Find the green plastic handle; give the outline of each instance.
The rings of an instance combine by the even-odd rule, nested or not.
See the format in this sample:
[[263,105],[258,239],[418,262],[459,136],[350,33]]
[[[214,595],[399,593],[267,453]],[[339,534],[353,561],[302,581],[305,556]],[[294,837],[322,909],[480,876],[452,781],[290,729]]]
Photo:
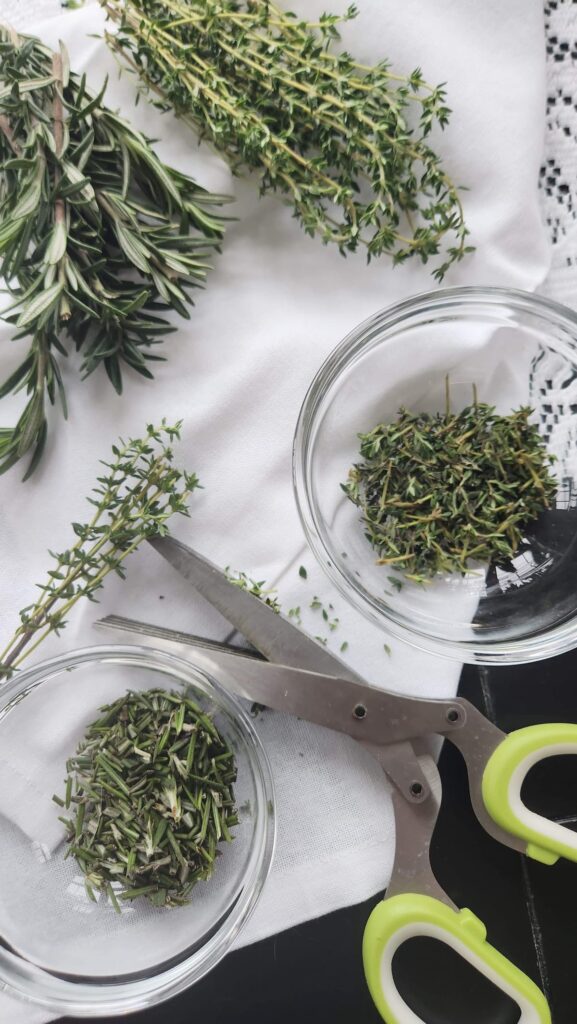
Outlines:
[[395,985],[392,969],[393,956],[402,943],[415,936],[426,936],[445,942],[517,1003],[522,1011],[518,1024],[552,1024],[548,1005],[542,992],[529,978],[486,941],[486,929],[482,922],[468,909],[457,911],[432,897],[406,893],[386,899],[373,909],[366,926],[363,941],[363,959],[366,978],[373,1001],[386,1024],[429,1024],[416,1015],[403,999]]
[[577,833],[529,810],[521,800],[521,787],[527,773],[533,765],[548,757],[566,754],[577,754],[577,724],[545,724],[527,727],[513,732],[504,739],[491,756],[485,768],[482,781],[482,794],[485,807],[492,818],[498,825],[511,834],[526,841],[527,845],[526,851],[527,855],[546,864],[554,864],[560,856],[572,861],[577,861]]

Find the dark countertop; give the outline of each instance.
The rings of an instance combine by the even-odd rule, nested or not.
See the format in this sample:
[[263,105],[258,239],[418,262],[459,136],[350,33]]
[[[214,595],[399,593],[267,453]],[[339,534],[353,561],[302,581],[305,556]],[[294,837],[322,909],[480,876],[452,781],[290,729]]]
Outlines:
[[[432,862],[440,882],[459,906],[468,906],[486,923],[489,941],[542,986],[552,1007],[553,1024],[574,1024],[577,954],[573,939],[577,917],[577,865],[562,861],[550,868],[527,859],[492,840],[478,824],[471,809],[464,765],[456,749],[446,742],[440,761],[444,798],[432,850]],[[377,896],[365,903],[319,918],[233,953],[194,988],[167,1003],[128,1018],[135,1024],[188,1024],[193,1019],[214,1023],[291,1024],[297,1021],[335,1024],[379,1024],[380,1019],[366,990],[361,963],[361,933]],[[419,939],[406,944],[394,963],[398,984],[415,1011],[419,1012],[418,990],[426,1000],[429,1024],[517,1024],[519,1009],[449,951],[429,939]],[[506,731],[544,721],[577,721],[576,652],[533,665],[494,669],[465,667],[459,691]],[[577,829],[577,757],[553,758],[533,768],[523,790],[524,801],[533,809]],[[102,1019],[99,1024],[112,1024],[112,1019]]]

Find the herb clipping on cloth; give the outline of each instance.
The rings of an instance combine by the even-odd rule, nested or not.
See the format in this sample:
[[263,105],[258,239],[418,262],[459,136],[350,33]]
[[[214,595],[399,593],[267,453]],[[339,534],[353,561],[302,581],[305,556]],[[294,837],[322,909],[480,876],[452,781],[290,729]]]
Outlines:
[[270,191],[285,197],[305,232],[337,246],[343,255],[365,246],[369,258],[387,254],[398,264],[414,255],[424,263],[433,260],[433,275],[441,281],[450,266],[470,251],[458,187],[449,177],[428,141],[432,128],[445,128],[450,116],[443,87],[429,84],[418,67],[406,77],[395,73],[384,59],[374,66],[359,65],[349,53],[334,50],[340,24],[358,16],[354,5],[342,16],[324,13],[317,22],[308,22],[266,0],[211,0],[100,0],[108,16],[117,24],[117,34],[105,33],[108,44],[135,72],[163,110],[171,109],[224,154],[235,174],[250,168],[258,171],[261,195]]
[[164,420],[159,427],[149,426],[144,437],[113,445],[111,461],[103,461],[104,470],[87,501],[94,509],[89,522],[71,524],[76,540],[71,547],[60,553],[50,552],[54,567],[48,571],[46,582],[38,585],[42,595],[35,602],[21,610],[19,626],[0,654],[0,679],[9,677],[50,633],[59,633],[65,626],[69,611],[82,597],[94,601],[107,575],[114,573],[125,578],[124,561],[144,540],[168,533],[167,522],[173,515],[189,516],[188,498],[200,485],[196,475],[179,469],[174,465],[172,442],[180,439],[181,422],[170,426]]
[[0,387],[0,397],[25,390],[28,400],[15,426],[0,428],[0,474],[28,455],[28,477],[42,456],[47,436],[46,405],[59,403],[66,418],[67,408],[60,363],[67,353],[61,337],[68,337],[82,354],[81,374],[86,377],[102,365],[116,391],[121,394],[123,365],[150,379],[156,346],[175,328],[164,315],[173,310],[188,319],[192,289],[202,286],[224,230],[223,218],[211,209],[227,200],[204,190],[191,178],[160,162],[148,140],[103,104],[106,82],[97,96],[87,90],[85,77],[71,73],[65,48],[55,54],[39,40],[0,26],[0,271],[11,293],[11,302],[2,315],[16,327],[15,339],[29,344],[23,360]]
[[122,902],[144,897],[157,907],[177,907],[188,903],[195,883],[211,877],[220,842],[232,842],[234,826],[238,824],[233,788],[237,776],[234,756],[212,719],[194,699],[194,693],[157,690],[129,692],[101,709],[101,716],[88,727],[74,757],[68,759],[65,795],[52,797],[66,811],[59,817],[65,826],[69,845],[66,856],[73,855],[84,874],[86,893],[96,903],[96,890],[106,895],[118,913]]
[[[533,409],[524,407],[506,416],[499,415],[491,405],[477,402],[456,413],[450,412],[448,381],[445,413],[415,414],[403,408],[394,422],[379,425],[359,437],[361,461],[351,468],[347,482],[341,485],[348,497],[359,507],[366,538],[378,554],[378,564],[401,571],[409,580],[421,583],[438,573],[469,572],[469,562],[497,561],[505,563],[515,555],[523,536],[523,529],[552,504],[558,486],[549,469],[555,460],[530,418]],[[401,583],[393,576],[391,580],[397,587]]]

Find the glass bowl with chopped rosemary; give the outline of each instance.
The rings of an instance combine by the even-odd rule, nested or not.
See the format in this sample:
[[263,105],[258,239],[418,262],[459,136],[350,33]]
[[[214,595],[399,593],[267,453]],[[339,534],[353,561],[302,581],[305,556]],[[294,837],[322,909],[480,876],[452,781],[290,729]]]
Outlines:
[[298,421],[294,445],[295,494],[305,532],[317,559],[347,599],[391,634],[426,651],[467,663],[502,664],[540,660],[577,646],[577,344],[577,314],[563,306],[523,292],[497,288],[466,287],[440,290],[407,300],[374,315],[346,336],[324,363],[309,388]]
[[253,910],[269,870],[274,844],[274,800],[269,763],[247,712],[215,680],[189,660],[149,648],[113,646],[79,650],[17,673],[0,687],[0,805],[0,933],[0,985],[65,1016],[90,1017],[123,1014],[159,1003],[194,983],[219,962]]

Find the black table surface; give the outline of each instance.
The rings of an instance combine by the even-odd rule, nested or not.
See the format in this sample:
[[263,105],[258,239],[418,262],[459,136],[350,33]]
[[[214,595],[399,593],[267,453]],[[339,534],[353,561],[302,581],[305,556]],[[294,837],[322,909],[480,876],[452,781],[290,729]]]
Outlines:
[[[436,875],[458,907],[468,906],[486,923],[489,941],[538,983],[550,1002],[554,1024],[575,1024],[577,976],[577,865],[561,861],[551,868],[527,859],[492,840],[477,823],[471,808],[463,762],[455,748],[446,742],[439,762],[443,781],[443,803],[430,855]],[[369,901],[317,919],[230,954],[207,977],[180,996],[160,1006],[128,1017],[133,1024],[189,1024],[193,1019],[218,1024],[271,1024],[326,1022],[333,1024],[379,1024],[380,1018],[369,997],[364,980],[361,958],[362,933],[370,911],[380,898],[378,894]],[[519,1009],[438,942],[422,938],[407,943],[395,961],[395,977],[405,998],[417,1014],[426,1003],[427,1024],[517,1024]],[[506,731],[544,721],[577,722],[577,695],[574,682],[577,666],[577,651],[534,665],[494,669],[465,667],[459,691]],[[523,798],[530,808],[577,830],[577,757],[550,758],[533,768],[523,790]],[[100,1024],[112,1024],[112,1018],[100,1018]]]

